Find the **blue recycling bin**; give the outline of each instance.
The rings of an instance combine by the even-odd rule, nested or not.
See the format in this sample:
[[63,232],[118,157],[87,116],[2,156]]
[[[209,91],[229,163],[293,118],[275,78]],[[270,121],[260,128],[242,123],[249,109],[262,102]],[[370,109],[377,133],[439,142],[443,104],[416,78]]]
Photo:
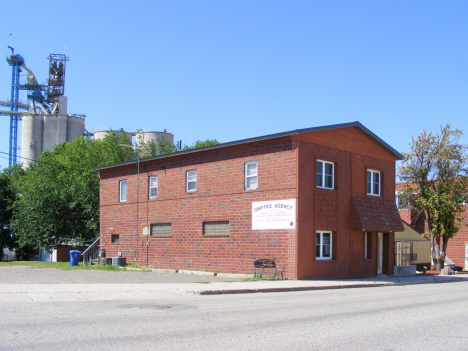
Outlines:
[[80,254],[81,256],[81,251],[77,250],[71,250],[69,251],[70,257],[70,266],[74,266],[78,265]]

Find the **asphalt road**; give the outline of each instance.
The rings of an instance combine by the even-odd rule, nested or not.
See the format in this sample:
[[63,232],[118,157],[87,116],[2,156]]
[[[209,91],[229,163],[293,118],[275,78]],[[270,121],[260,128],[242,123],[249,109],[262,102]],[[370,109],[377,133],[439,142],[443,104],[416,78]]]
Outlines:
[[297,292],[205,296],[201,295],[159,294],[150,299],[139,300],[63,301],[0,302],[0,350],[232,350],[468,350],[468,285],[465,281],[442,284],[430,284]]

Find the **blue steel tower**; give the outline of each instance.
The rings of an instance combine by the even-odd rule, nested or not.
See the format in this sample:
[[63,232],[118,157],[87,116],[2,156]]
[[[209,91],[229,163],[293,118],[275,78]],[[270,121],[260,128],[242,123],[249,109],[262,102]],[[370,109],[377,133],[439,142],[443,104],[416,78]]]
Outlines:
[[[24,63],[24,60],[21,55],[17,54],[15,56],[13,47],[9,47],[12,51],[12,56],[7,57],[7,61],[12,68],[12,75],[11,98],[10,111],[14,112],[18,112],[19,86],[19,76],[21,71],[21,67]],[[17,163],[17,142],[18,126],[18,122],[21,118],[21,115],[17,114],[10,114],[10,124],[9,157],[9,168]]]

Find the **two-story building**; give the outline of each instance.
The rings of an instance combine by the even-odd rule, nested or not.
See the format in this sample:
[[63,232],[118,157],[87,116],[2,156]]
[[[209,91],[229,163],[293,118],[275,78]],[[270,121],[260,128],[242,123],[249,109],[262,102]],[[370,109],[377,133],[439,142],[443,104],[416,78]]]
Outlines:
[[395,161],[403,158],[400,154],[358,122],[297,130],[226,143],[97,168],[100,173],[100,238],[107,257],[122,255],[129,262],[152,267],[246,273],[253,272],[253,262],[260,258],[274,259],[279,266],[284,266],[285,276],[294,279],[363,277],[381,274],[393,275],[394,255],[394,232],[404,230],[394,202],[395,186]]

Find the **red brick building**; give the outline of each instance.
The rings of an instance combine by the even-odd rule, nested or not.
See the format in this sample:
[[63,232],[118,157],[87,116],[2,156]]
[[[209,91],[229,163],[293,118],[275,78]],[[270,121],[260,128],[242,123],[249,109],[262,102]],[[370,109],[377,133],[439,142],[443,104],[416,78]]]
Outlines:
[[279,266],[284,266],[285,276],[295,279],[365,277],[382,273],[392,275],[394,260],[394,232],[404,230],[394,202],[395,186],[395,160],[402,159],[401,155],[358,122],[304,129],[232,142],[98,168],[100,175],[101,244],[105,249],[106,257],[118,256],[119,251],[128,261],[151,267],[248,273],[253,272],[253,262],[260,258],[274,259]]
[[[458,233],[453,238],[448,241],[446,253],[446,257],[450,259],[456,266],[460,267],[464,270],[468,270],[466,263],[468,260],[467,246],[468,248],[468,210],[465,205],[465,210],[462,214],[463,220]],[[425,213],[416,213],[407,207],[398,205],[400,217],[420,234],[427,233],[428,231],[428,227]],[[396,196],[400,188],[401,190],[405,183],[396,183]],[[441,244],[442,246],[442,239]]]

